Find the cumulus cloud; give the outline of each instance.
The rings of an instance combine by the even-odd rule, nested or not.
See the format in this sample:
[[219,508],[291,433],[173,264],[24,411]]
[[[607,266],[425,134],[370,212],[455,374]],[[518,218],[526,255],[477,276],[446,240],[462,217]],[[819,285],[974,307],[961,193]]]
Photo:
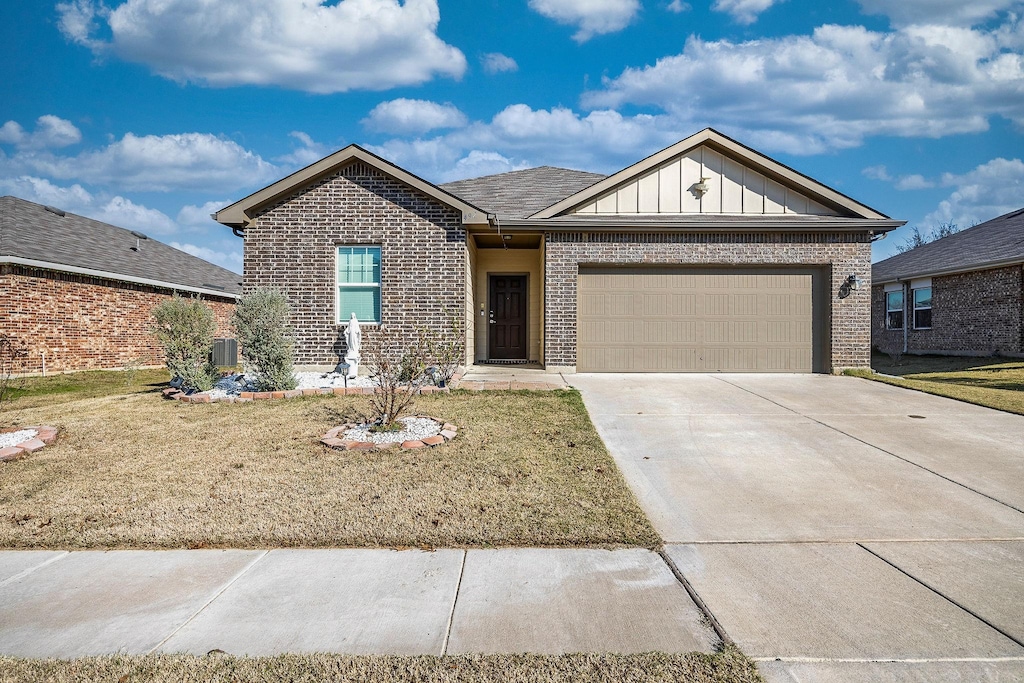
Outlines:
[[37,118],[35,130],[29,133],[16,121],[10,120],[0,127],[0,143],[13,145],[20,149],[38,149],[66,147],[80,142],[82,137],[80,130],[71,122],[53,115],[44,115]]
[[617,32],[623,29],[631,23],[640,10],[639,0],[529,0],[529,7],[536,12],[561,24],[576,26],[579,30],[572,36],[577,43],[582,43],[597,35]]
[[888,17],[894,25],[903,26],[918,24],[938,24],[962,26],[973,26],[990,19],[1003,12],[1020,12],[1024,7],[1024,3],[1019,0],[974,0],[968,3],[961,0],[856,0],[865,13],[883,15]]
[[681,0],[672,0],[666,7],[667,10],[674,13],[682,13],[691,10],[692,8],[690,4]]
[[361,123],[369,129],[393,134],[421,134],[435,129],[456,128],[466,125],[468,119],[458,108],[449,103],[442,104],[425,100],[400,98],[394,100],[382,102],[375,107]]
[[888,181],[892,179],[885,165],[875,165],[877,166],[872,166],[862,169],[862,175],[870,179],[884,181]]
[[286,170],[298,169],[309,165],[321,159],[329,154],[331,150],[325,145],[314,140],[307,133],[300,131],[291,131],[289,136],[298,142],[298,146],[289,153],[276,158],[275,160],[284,166]]
[[189,243],[171,242],[170,246],[220,266],[237,273],[241,273],[243,264],[242,241],[237,239],[237,243],[224,242],[219,244],[220,248],[214,249]]
[[462,77],[467,61],[459,50],[441,40],[435,33],[441,16],[436,0],[228,0],[126,0],[106,9],[93,0],[74,0],[57,5],[60,29],[68,39],[92,50],[99,57],[109,56],[149,66],[155,73],[179,82],[190,82],[219,87],[243,85],[274,86],[317,93],[343,92],[356,89],[378,90],[424,83],[437,76]]
[[938,207],[921,221],[922,227],[933,228],[944,223],[954,223],[963,228],[1021,208],[1024,203],[1024,164],[1020,158],[1009,159],[996,158],[964,174],[944,174],[941,181],[942,186],[955,188],[949,197],[939,203]]
[[123,138],[101,148],[69,156],[29,149],[21,150],[8,157],[0,157],[0,171],[6,175],[27,174],[65,180],[75,180],[93,185],[112,185],[124,190],[164,191],[187,190],[232,190],[268,181],[279,173],[275,166],[230,140],[210,134],[187,133],[158,136],[127,133]]
[[1020,23],[990,31],[946,26],[914,26],[890,32],[874,32],[862,27],[823,25],[809,35],[795,35],[740,42],[688,39],[682,52],[641,68],[629,68],[616,77],[603,79],[603,88],[583,94],[583,104],[592,108],[618,108],[629,105],[654,106],[681,123],[714,117],[716,125],[731,130],[756,146],[795,153],[815,153],[860,145],[865,137],[881,135],[932,137],[986,131],[989,117],[998,114],[1024,126],[1024,55],[1011,44],[1019,39]]
[[927,189],[935,187],[935,183],[927,179],[923,176],[919,174],[914,174],[910,175],[902,176],[896,182],[895,187],[899,190],[916,190]]
[[181,208],[177,216],[177,223],[187,228],[200,228],[204,229],[214,227],[223,227],[211,218],[212,214],[234,202],[230,200],[225,200],[221,201],[208,201],[201,205],[187,205]]
[[668,118],[643,114],[627,116],[611,110],[592,111],[585,115],[563,107],[536,110],[525,104],[513,104],[497,113],[490,121],[479,121],[457,130],[427,139],[393,139],[371,148],[376,153],[435,182],[440,182],[540,165],[550,165],[597,171],[612,171],[637,160],[638,150],[653,151],[679,140],[684,135]]
[[484,71],[489,74],[493,74],[507,72],[515,72],[519,68],[517,62],[512,58],[504,54],[495,52],[483,54],[480,59]]
[[27,175],[11,178],[0,178],[0,194],[8,194],[41,204],[55,206],[70,212],[121,227],[140,231],[146,234],[166,235],[175,233],[178,227],[174,221],[161,211],[143,206],[121,196],[94,195],[77,184],[66,187],[56,185],[47,179]]
[[758,19],[759,15],[775,4],[778,0],[715,0],[711,8],[715,11],[728,14],[735,22],[746,25],[752,24]]

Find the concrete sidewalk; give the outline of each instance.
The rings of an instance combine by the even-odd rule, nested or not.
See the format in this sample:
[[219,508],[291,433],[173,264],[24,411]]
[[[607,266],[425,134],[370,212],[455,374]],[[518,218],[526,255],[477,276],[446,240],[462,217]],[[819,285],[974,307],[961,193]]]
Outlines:
[[0,655],[67,658],[112,653],[144,654],[153,652],[205,654],[215,648],[236,655],[267,655],[324,651],[349,654],[563,653],[568,652],[712,651],[720,641],[663,559],[648,550],[528,549],[407,551],[344,549],[340,550],[235,550],[66,552],[0,551]]

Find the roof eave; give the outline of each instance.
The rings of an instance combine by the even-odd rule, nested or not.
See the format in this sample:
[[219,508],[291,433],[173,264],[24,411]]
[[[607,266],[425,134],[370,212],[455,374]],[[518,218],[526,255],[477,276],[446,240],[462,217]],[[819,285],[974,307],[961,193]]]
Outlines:
[[797,231],[860,232],[869,231],[877,234],[886,233],[904,225],[905,221],[886,219],[825,219],[809,222],[796,219],[747,219],[735,223],[686,220],[673,217],[655,222],[631,220],[632,216],[623,216],[620,221],[604,220],[597,222],[585,218],[571,219],[560,217],[555,220],[531,218],[523,219],[503,219],[500,223],[502,230],[538,230],[550,232],[583,230],[595,232],[663,232],[667,230],[684,230],[698,232],[740,232],[748,230],[769,231]]
[[880,285],[908,281],[914,279],[929,277],[938,277],[1013,266],[1015,265],[1024,266],[1024,257],[1018,256],[1013,258],[976,264],[971,266],[913,272],[879,279],[873,277],[872,285]]
[[487,212],[419,177],[354,144],[346,147],[214,213],[215,220],[229,227],[244,230],[251,222],[260,209],[332,172],[354,160],[359,160],[461,212],[463,224],[487,223]]
[[533,215],[529,218],[550,218],[581,206],[623,183],[703,144],[708,144],[730,153],[761,169],[766,175],[796,186],[816,199],[841,207],[862,218],[884,220],[889,217],[797,171],[766,156],[711,128],[707,128],[650,156]]

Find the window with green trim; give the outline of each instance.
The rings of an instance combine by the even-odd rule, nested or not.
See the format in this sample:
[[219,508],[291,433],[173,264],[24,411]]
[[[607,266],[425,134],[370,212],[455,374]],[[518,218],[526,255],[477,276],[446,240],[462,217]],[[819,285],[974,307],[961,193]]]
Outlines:
[[339,323],[347,322],[353,312],[360,322],[380,323],[381,317],[381,248],[377,246],[342,246],[337,248],[337,317]]

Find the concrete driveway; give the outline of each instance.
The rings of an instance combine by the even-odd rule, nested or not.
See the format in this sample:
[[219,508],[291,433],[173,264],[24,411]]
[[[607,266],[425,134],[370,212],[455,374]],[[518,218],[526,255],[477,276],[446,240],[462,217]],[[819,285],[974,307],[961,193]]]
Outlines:
[[982,681],[1024,680],[1024,417],[855,378],[814,375],[577,375],[570,382],[580,389],[596,427],[667,545],[666,551],[729,634],[773,681],[861,680]]

